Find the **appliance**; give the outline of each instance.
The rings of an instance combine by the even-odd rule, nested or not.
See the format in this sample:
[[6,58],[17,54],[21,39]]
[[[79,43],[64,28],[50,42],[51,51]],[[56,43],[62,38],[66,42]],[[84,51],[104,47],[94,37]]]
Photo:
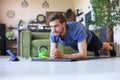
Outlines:
[[6,39],[5,35],[6,29],[6,25],[4,24],[0,24],[0,55],[6,55]]

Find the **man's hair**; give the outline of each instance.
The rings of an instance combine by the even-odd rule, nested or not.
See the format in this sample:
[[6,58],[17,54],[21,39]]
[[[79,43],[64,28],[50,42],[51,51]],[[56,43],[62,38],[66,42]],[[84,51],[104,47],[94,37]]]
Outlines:
[[48,24],[50,22],[58,19],[60,22],[60,23],[64,23],[65,22],[66,24],[66,20],[63,14],[59,13],[54,13],[52,14],[48,17],[47,22]]

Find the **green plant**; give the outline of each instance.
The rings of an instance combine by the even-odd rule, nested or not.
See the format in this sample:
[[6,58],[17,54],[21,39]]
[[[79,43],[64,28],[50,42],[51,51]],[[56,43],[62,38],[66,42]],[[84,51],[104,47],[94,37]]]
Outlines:
[[72,13],[72,9],[67,9],[66,13],[66,17],[69,18],[70,18],[73,12]]
[[12,39],[14,37],[14,33],[11,31],[7,32],[6,33],[6,38],[8,38]]
[[94,15],[93,17],[94,17],[95,22],[96,26],[102,27],[106,27],[108,32],[108,36],[107,34],[108,38],[109,43],[110,42],[111,36],[113,32],[113,27],[115,27],[120,21],[120,11],[113,8],[116,6],[114,5],[109,1],[111,0],[90,0]]
[[94,21],[90,19],[88,22],[90,26],[90,24],[95,24],[95,21]]

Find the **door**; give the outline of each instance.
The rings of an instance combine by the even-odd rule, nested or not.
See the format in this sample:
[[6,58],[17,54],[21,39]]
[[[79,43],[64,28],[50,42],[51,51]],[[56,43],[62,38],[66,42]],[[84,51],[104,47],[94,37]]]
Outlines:
[[85,15],[85,25],[88,30],[89,28],[89,23],[88,22],[91,18],[91,11],[86,14]]

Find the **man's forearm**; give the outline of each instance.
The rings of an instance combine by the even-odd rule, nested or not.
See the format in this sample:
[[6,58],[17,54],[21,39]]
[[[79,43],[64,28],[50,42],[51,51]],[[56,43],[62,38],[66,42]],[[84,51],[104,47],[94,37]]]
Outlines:
[[75,53],[71,54],[63,54],[62,58],[65,59],[63,58],[75,59],[83,59],[87,57],[87,54],[85,53]]

